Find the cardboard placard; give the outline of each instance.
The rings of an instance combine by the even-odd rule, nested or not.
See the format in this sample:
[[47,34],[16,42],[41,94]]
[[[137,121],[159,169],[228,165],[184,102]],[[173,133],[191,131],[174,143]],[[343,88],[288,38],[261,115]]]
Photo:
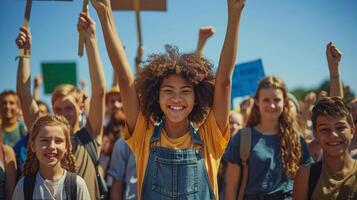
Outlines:
[[[167,0],[140,0],[140,10],[143,11],[165,11],[167,10],[166,1]],[[134,0],[111,0],[112,11],[113,10],[122,10],[131,11],[135,10],[134,7]]]

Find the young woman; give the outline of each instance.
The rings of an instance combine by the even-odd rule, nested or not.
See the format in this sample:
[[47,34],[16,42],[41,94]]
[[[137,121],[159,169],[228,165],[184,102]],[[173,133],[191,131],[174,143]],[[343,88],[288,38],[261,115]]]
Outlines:
[[[248,176],[248,180],[244,194],[244,199],[291,199],[294,178],[298,168],[301,163],[306,163],[311,161],[306,144],[302,136],[296,129],[295,122],[291,115],[286,86],[281,79],[273,76],[269,76],[262,79],[259,84],[254,98],[255,102],[248,122],[247,127],[251,129],[251,148],[248,163],[249,172]],[[240,141],[241,135],[239,131],[231,140],[223,157],[228,163],[226,175],[226,191],[225,196],[227,200],[236,199],[238,194],[241,174]]]
[[[27,156],[24,167],[24,177],[20,179],[16,186],[12,199],[16,200],[29,198],[32,199],[69,199],[72,194],[65,190],[66,179],[71,175],[75,177],[76,199],[90,199],[89,192],[83,179],[77,175],[75,175],[75,163],[74,158],[71,152],[70,127],[67,121],[64,117],[53,115],[54,116],[48,115],[39,118],[34,125],[29,139],[29,143],[27,152]],[[32,197],[29,197],[25,194],[32,185]],[[35,177],[33,181],[28,181],[30,176]]]
[[297,173],[294,186],[294,199],[302,200],[313,199],[311,200],[326,199],[342,199],[346,200],[351,199],[357,199],[357,161],[352,158],[349,149],[355,129],[350,107],[345,104],[340,97],[328,97],[321,99],[313,109],[312,114],[312,120],[315,138],[323,149],[323,156],[322,160],[309,166],[304,166],[300,167]]
[[[215,80],[212,71],[212,65],[205,59],[194,53],[190,54],[180,54],[176,48],[166,47],[167,54],[153,54],[139,72],[136,85],[120,40],[116,31],[109,0],[100,1],[94,0],[93,5],[97,11],[102,27],[108,53],[113,66],[119,78],[119,82],[127,123],[125,134],[126,141],[136,157],[138,196],[142,199],[170,199],[174,198],[197,199],[218,199],[217,174],[220,160],[229,138],[228,117],[230,105],[230,99],[231,83],[235,60],[240,17],[244,4],[244,0],[228,0],[228,27]],[[196,130],[191,125],[191,121],[202,125]]]

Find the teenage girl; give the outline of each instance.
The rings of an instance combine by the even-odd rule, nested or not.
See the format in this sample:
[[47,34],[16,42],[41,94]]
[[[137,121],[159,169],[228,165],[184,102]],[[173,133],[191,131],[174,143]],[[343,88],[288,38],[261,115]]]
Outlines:
[[[29,140],[26,159],[24,167],[24,176],[19,181],[16,186],[12,199],[16,200],[29,198],[32,199],[70,199],[71,193],[65,189],[66,181],[70,176],[75,177],[76,194],[74,198],[79,199],[90,199],[89,193],[86,184],[82,178],[75,174],[75,163],[74,158],[71,152],[70,131],[70,127],[67,121],[64,117],[53,115],[48,115],[39,118],[34,125]],[[32,198],[26,195],[28,190],[32,193]]]
[[[136,157],[138,197],[142,199],[218,199],[217,173],[221,157],[229,139],[228,117],[230,106],[231,83],[237,50],[238,32],[241,14],[244,4],[244,0],[228,0],[228,25],[225,39],[216,76],[214,77],[211,64],[204,58],[194,53],[190,54],[180,54],[177,49],[169,46],[166,47],[166,54],[155,54],[151,55],[140,71],[136,80],[136,84],[120,40],[117,33],[109,0],[93,0],[92,3],[96,10],[100,19],[107,49],[111,62],[119,78],[119,82],[127,123],[125,134],[126,141]],[[191,122],[202,124],[197,130],[192,127]]]
[[[244,199],[291,199],[294,178],[299,165],[302,163],[310,162],[311,158],[308,152],[307,146],[302,136],[297,130],[294,119],[291,115],[287,90],[282,80],[273,76],[269,76],[262,79],[259,84],[254,99],[255,100],[250,117],[246,126],[251,129],[251,145],[250,156],[248,162],[248,180],[244,194]],[[239,189],[241,173],[241,168],[242,162],[240,158],[240,130],[231,140],[223,157],[228,162],[226,184],[226,191],[225,196],[227,200],[236,199]]]

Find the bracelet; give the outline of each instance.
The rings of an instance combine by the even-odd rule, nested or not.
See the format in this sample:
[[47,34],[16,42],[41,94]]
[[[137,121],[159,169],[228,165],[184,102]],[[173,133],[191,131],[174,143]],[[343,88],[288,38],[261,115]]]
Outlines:
[[17,56],[15,57],[15,61],[19,59],[28,59],[31,57],[28,55],[20,55],[22,56]]
[[330,79],[335,79],[339,78],[339,74],[335,74],[337,75],[330,75]]

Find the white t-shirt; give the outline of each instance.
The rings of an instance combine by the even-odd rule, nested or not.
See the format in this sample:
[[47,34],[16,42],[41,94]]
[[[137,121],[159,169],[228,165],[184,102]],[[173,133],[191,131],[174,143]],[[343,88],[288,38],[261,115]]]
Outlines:
[[[65,169],[63,176],[57,181],[50,181],[43,178],[38,172],[36,176],[36,180],[33,195],[33,199],[59,200],[66,199],[67,199],[67,197],[64,188],[64,183],[67,172]],[[78,200],[83,199],[88,200],[86,199],[91,199],[86,185],[84,181],[81,177],[77,175],[76,177],[77,191],[77,198]],[[25,199],[24,196],[23,183],[24,185],[24,177],[22,177],[18,182],[14,191],[12,198],[12,200],[21,200]]]

